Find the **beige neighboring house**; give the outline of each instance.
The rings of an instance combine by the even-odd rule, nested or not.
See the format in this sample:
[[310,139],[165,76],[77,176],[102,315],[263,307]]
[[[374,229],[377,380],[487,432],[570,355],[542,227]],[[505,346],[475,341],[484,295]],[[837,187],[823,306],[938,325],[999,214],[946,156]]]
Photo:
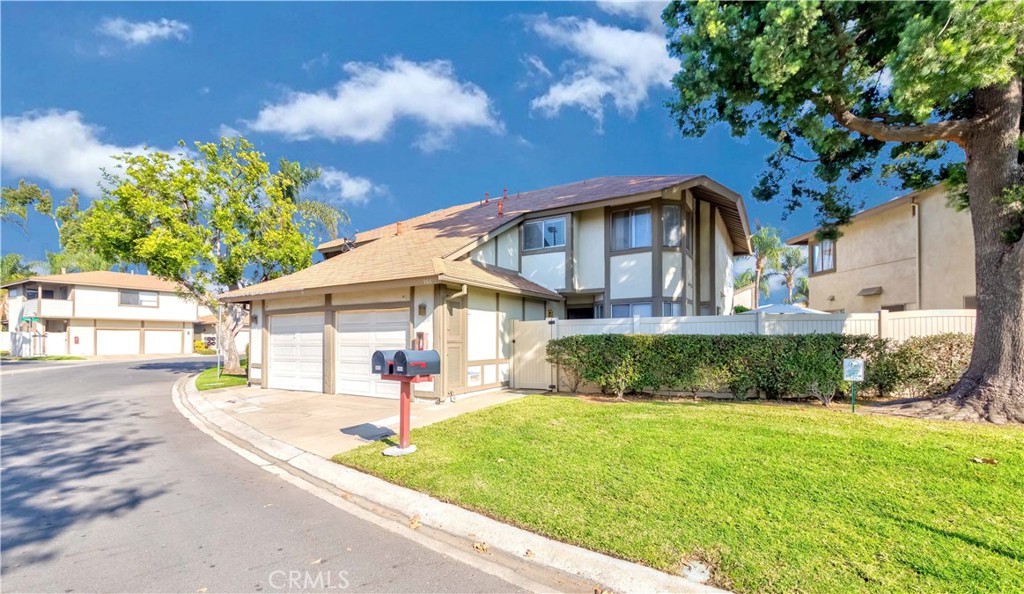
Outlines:
[[830,312],[861,313],[881,310],[896,311],[927,309],[975,309],[975,279],[973,231],[969,213],[957,211],[947,205],[947,195],[941,185],[902,196],[856,214],[837,242],[815,240],[816,229],[790,239],[787,244],[808,246],[809,308]]
[[754,308],[754,291],[755,283],[751,283],[745,286],[734,288],[733,295],[733,308],[742,307],[750,310]]
[[177,296],[175,284],[152,276],[105,271],[36,276],[7,284],[9,304],[11,351],[12,356],[184,354],[193,352],[193,325],[198,319],[196,302]]
[[417,395],[445,398],[508,385],[513,362],[512,325],[514,320],[653,317],[728,313],[732,311],[733,257],[750,254],[748,223],[741,196],[702,175],[678,176],[606,177],[450,207],[359,234],[351,241],[334,241],[318,246],[326,260],[294,274],[224,294],[221,300],[248,304],[251,317],[249,380],[264,387],[392,398],[398,397],[398,383],[381,381],[370,372],[370,357],[375,350],[424,347],[438,350],[442,358],[442,372],[433,382],[416,384]]

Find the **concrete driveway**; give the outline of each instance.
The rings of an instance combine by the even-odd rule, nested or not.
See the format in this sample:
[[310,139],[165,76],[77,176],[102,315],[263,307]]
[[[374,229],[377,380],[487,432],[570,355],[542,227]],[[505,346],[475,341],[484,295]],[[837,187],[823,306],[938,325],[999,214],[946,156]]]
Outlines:
[[[399,421],[399,400],[346,395],[327,395],[319,393],[291,391],[250,387],[230,387],[195,393],[190,390],[190,398],[200,397],[237,420],[269,436],[325,458],[397,433]],[[448,403],[436,404],[431,401],[414,402],[412,406],[412,428],[420,427],[465,413],[521,398],[522,394],[505,391],[498,391]]]

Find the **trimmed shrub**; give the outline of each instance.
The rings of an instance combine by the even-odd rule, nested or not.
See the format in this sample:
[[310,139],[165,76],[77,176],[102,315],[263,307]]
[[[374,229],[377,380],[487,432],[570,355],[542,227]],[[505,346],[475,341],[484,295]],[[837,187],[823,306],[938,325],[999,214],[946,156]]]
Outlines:
[[900,344],[869,336],[833,334],[778,335],[606,335],[580,335],[552,340],[548,343],[548,361],[559,366],[571,389],[576,392],[583,381],[591,382],[620,398],[627,392],[671,391],[688,393],[729,391],[738,399],[754,398],[815,397],[827,406],[836,395],[849,392],[849,384],[842,379],[842,359],[849,357],[865,358],[867,373],[863,387],[876,390],[880,395],[893,395],[899,392],[935,395],[947,389],[957,380],[969,361],[972,337],[953,334],[912,339]]

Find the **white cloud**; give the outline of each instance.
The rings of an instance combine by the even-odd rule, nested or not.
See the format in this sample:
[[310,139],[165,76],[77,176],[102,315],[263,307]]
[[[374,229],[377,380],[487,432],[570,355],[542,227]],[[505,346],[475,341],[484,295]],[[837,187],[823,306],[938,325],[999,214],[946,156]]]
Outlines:
[[374,184],[369,178],[350,175],[346,172],[330,168],[322,168],[320,180],[316,183],[329,193],[327,197],[343,203],[366,204],[372,197],[387,194],[386,186]]
[[57,188],[75,188],[85,195],[94,197],[100,194],[97,185],[101,179],[101,168],[111,170],[116,163],[112,157],[128,151],[135,153],[145,152],[146,147],[142,145],[126,146],[106,143],[100,140],[102,129],[84,122],[79,111],[30,112],[19,116],[6,116],[2,118],[2,166],[5,177],[36,177]]
[[535,73],[543,76],[549,78],[553,76],[552,72],[547,67],[541,59],[535,55],[526,55],[520,61],[525,65],[532,75]]
[[329,56],[327,52],[323,52],[318,56],[302,63],[301,68],[308,72],[317,67],[326,67],[329,63]]
[[450,61],[413,62],[394,57],[382,65],[353,62],[345,64],[343,69],[350,77],[341,81],[332,89],[310,92],[291,92],[282,102],[265,106],[248,126],[255,131],[281,133],[293,139],[303,140],[317,137],[332,140],[346,139],[355,142],[381,142],[399,119],[416,121],[426,129],[414,144],[426,152],[446,147],[456,129],[478,127],[497,133],[503,132],[503,125],[495,114],[489,96],[477,85],[457,80]]
[[662,20],[662,14],[667,4],[664,0],[652,1],[606,0],[597,1],[598,8],[609,14],[643,21],[647,25],[647,29],[664,34],[666,29]]
[[151,21],[133,22],[119,17],[104,19],[97,28],[98,33],[123,41],[130,46],[144,45],[157,41],[172,39],[182,40],[186,39],[190,31],[190,26],[184,22],[162,18],[157,21]]
[[237,129],[229,125],[225,124],[221,124],[216,130],[215,132],[218,138],[222,137],[235,138],[243,135],[238,129]]
[[567,75],[549,87],[547,92],[531,101],[531,107],[550,117],[557,115],[565,107],[576,107],[591,115],[600,125],[603,121],[605,105],[609,100],[620,113],[632,116],[647,99],[652,88],[669,88],[673,77],[679,69],[679,62],[669,56],[664,37],[656,32],[624,29],[600,24],[592,20],[567,17],[553,19],[543,16],[533,20],[533,30],[546,40],[569,49],[578,59],[563,64],[563,69],[570,71]]

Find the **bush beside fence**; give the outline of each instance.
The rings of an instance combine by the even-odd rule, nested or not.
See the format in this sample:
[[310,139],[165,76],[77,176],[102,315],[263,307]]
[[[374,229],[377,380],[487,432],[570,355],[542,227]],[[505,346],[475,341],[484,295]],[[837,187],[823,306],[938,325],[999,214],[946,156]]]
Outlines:
[[770,398],[815,397],[827,405],[836,395],[849,393],[849,383],[842,380],[842,358],[853,357],[865,358],[866,376],[861,388],[880,396],[910,395],[927,396],[942,393],[957,380],[969,362],[972,338],[962,334],[946,334],[908,339],[899,343],[871,336],[834,334],[774,335],[595,334],[570,336],[548,341],[547,360],[558,367],[567,387],[576,392],[584,381],[595,384],[604,391],[620,397],[629,392],[642,393],[665,392],[696,395],[700,392],[731,393],[740,400],[756,395]]

